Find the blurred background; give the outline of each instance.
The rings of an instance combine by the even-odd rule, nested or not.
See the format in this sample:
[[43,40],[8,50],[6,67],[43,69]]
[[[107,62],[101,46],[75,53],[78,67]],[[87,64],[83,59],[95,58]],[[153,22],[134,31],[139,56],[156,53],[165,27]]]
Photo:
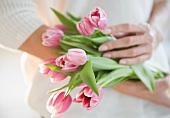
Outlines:
[[[26,84],[23,77],[20,66],[20,58],[22,54],[20,53],[16,53],[0,49],[0,118],[39,118],[39,115],[30,109],[27,105],[25,101]],[[8,62],[5,60],[9,60],[10,57],[10,61]]]
[[[20,58],[22,54],[23,53],[16,53],[0,49],[0,118],[39,118],[39,115],[30,109],[27,105],[25,101],[26,84],[23,77],[20,66]],[[164,46],[166,50],[166,52],[170,61],[170,30],[166,33],[165,37],[166,39],[164,42]],[[6,61],[10,59],[10,61],[8,62]]]

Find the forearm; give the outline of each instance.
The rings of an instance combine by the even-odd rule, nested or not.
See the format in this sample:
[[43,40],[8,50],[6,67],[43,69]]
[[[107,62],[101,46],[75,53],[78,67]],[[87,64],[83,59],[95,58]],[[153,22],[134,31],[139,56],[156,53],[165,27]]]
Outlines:
[[52,51],[52,50],[56,48],[57,47],[51,47],[43,46],[42,43],[42,35],[48,27],[44,25],[42,26],[35,31],[23,44],[18,48],[23,51],[33,55],[44,60],[51,58],[55,58],[59,55],[58,54]]
[[0,0],[0,47],[4,48],[5,49],[21,50],[29,53],[42,59],[52,58],[57,56],[57,54],[50,51],[54,48],[50,47],[46,47],[42,45],[42,35],[45,31],[47,28],[47,26],[45,26],[43,21],[38,17],[37,7],[36,6],[36,2],[32,0]]
[[[158,0],[160,1],[155,2],[151,16],[149,20],[149,24],[154,28],[160,32],[164,32],[169,26],[170,16],[169,10],[170,12],[170,0]],[[158,41],[158,43],[162,41],[163,39],[164,38],[159,38]]]

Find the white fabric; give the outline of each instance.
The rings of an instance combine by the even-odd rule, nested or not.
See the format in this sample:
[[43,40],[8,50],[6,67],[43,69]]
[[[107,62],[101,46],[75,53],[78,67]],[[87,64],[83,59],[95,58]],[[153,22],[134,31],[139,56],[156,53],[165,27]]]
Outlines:
[[[146,22],[149,18],[153,5],[154,1],[152,0],[38,0],[37,3],[39,4],[38,8],[40,12],[40,16],[46,24],[53,26],[55,21],[53,13],[49,9],[49,7],[57,7],[57,9],[63,12],[68,11],[78,16],[81,16],[86,14],[92,9],[98,6],[105,10],[109,20],[109,25],[112,25],[122,23],[139,23]],[[170,109],[168,108],[157,105],[144,100],[121,94],[122,93],[117,92],[109,88],[105,89],[105,93],[104,98],[98,106],[92,110],[88,111],[82,108],[82,105],[78,104],[72,104],[71,108],[64,114],[63,114],[58,118],[95,118],[93,117],[100,118],[158,118],[170,118]],[[37,29],[44,22],[38,18],[36,14],[36,5],[35,1],[31,0],[0,0],[0,22],[2,22],[0,25],[0,44],[15,49],[21,45],[31,33]],[[51,89],[64,84],[67,80],[61,83],[57,84],[51,84],[47,78],[43,76],[38,73],[38,64],[42,61],[30,55],[24,54],[22,58],[22,67],[28,81],[28,89],[26,98],[30,106],[35,110],[39,112],[39,114],[45,116],[43,117],[49,118],[50,114],[46,111],[45,107],[45,103],[49,96],[45,93]],[[157,60],[156,63],[157,63],[166,70],[168,69],[167,59],[161,46],[160,46],[155,53],[151,60]],[[18,13],[19,15],[15,15]],[[2,11],[5,10],[6,12]],[[75,94],[76,92],[72,93]]]

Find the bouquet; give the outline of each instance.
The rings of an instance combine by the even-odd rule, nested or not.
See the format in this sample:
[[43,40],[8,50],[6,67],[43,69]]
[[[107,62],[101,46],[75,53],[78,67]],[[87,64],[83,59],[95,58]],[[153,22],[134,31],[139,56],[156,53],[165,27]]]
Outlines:
[[[53,28],[49,28],[42,36],[43,41],[42,44],[46,46],[59,46],[62,48],[53,50],[54,51],[59,54],[61,54],[61,56],[54,59],[50,59],[40,64],[40,72],[44,75],[49,77],[52,83],[60,82],[65,79],[69,79],[69,82],[63,86],[50,91],[48,93],[53,95],[48,99],[46,109],[51,113],[52,113],[51,117],[54,118],[60,114],[65,112],[70,106],[72,102],[81,103],[83,107],[89,110],[95,107],[101,100],[104,94],[103,89],[114,85],[129,79],[139,80],[151,91],[149,92],[154,92],[155,84],[155,79],[164,77],[166,73],[162,70],[155,66],[144,63],[133,65],[122,65],[118,63],[119,59],[111,59],[102,57],[103,52],[98,52],[98,47],[103,43],[113,40],[118,40],[111,35],[106,35],[102,33],[102,29],[104,29],[107,25],[107,18],[105,12],[101,8],[97,7],[87,15],[83,17],[76,17],[68,12],[67,15],[64,15],[54,9],[52,9],[55,14],[61,22],[62,24],[57,25]],[[70,93],[79,86],[83,89],[72,99]],[[122,50],[121,48],[116,50]]]

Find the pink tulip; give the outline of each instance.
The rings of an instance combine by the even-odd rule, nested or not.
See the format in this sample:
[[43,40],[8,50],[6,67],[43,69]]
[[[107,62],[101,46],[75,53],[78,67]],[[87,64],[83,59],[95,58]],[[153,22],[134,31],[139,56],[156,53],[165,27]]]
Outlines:
[[71,48],[73,49],[69,49],[68,52],[65,57],[67,60],[68,61],[75,65],[84,65],[86,63],[87,57],[85,51],[81,49],[75,48]]
[[78,31],[79,31],[79,33],[86,36],[90,36],[94,33],[95,29],[91,24],[88,18],[86,17],[84,17],[81,21],[77,22],[76,26]]
[[67,76],[59,72],[57,72],[53,70],[52,70],[45,65],[45,64],[49,64],[56,65],[55,60],[57,59],[50,59],[44,62],[39,65],[40,67],[40,73],[46,76],[50,77],[51,82],[54,83],[55,83],[62,80],[66,78]]
[[46,104],[46,108],[51,114],[52,112],[51,118],[55,118],[62,113],[64,113],[70,106],[72,102],[72,99],[70,95],[69,95],[65,97],[64,96],[65,92],[63,91],[59,91],[59,92],[52,94],[48,100]]
[[61,24],[58,24],[54,27],[63,31],[70,31],[65,25]]
[[107,18],[105,12],[105,11],[98,7],[97,7],[92,11],[91,11],[89,15],[88,14],[89,20],[92,25],[93,26],[100,29],[104,29],[107,25]]
[[103,91],[101,87],[99,85],[98,88],[100,94],[99,96],[94,93],[87,85],[83,84],[82,83],[81,87],[85,87],[76,95],[76,99],[75,97],[74,102],[79,103],[83,103],[83,107],[87,109],[88,110],[92,109],[93,108],[100,102],[103,97]]
[[41,43],[45,46],[58,46],[59,44],[59,40],[62,40],[62,37],[64,34],[62,30],[55,28],[48,28],[44,34],[42,36],[43,42]]
[[77,70],[80,65],[84,65],[86,63],[87,59],[87,57],[85,51],[81,49],[75,48],[71,49],[69,49],[67,54],[59,57],[59,58],[56,59],[56,65],[62,67],[62,71],[67,72],[73,72]]
[[52,83],[56,83],[60,81],[65,79],[67,76],[59,72],[58,72],[51,70],[48,74],[49,78],[50,76],[50,80]]

